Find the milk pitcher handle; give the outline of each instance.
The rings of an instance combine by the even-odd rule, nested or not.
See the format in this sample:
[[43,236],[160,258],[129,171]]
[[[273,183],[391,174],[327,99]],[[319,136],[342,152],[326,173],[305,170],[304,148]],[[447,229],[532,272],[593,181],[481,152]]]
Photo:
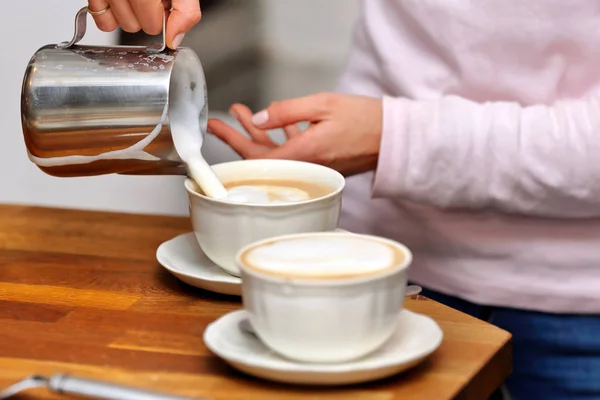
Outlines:
[[[63,42],[56,45],[57,48],[66,49],[76,44],[83,39],[86,32],[87,22],[88,7],[82,7],[77,13],[75,18],[74,35],[70,42]],[[166,13],[163,11],[162,26],[162,42],[152,44],[146,47],[145,51],[148,53],[159,53],[166,49]]]

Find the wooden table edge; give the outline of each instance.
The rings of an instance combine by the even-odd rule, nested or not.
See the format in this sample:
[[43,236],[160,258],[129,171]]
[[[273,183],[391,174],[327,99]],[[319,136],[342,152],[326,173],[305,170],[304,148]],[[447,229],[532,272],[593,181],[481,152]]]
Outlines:
[[497,389],[502,387],[506,380],[512,372],[513,358],[513,340],[512,335],[503,329],[502,331],[506,332],[506,339],[500,348],[488,359],[480,370],[476,372],[472,378],[466,382],[455,398],[457,400],[484,400],[489,398]]

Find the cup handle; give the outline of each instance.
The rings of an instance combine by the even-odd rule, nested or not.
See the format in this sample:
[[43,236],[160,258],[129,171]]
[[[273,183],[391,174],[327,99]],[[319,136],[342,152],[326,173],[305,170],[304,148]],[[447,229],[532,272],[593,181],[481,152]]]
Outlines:
[[[80,9],[75,16],[74,36],[69,42],[63,42],[56,45],[56,48],[64,49],[68,49],[82,40],[86,32],[88,8],[87,6]],[[159,53],[166,49],[166,12],[163,12],[162,25],[162,42],[154,43],[146,47],[145,51],[148,53]]]

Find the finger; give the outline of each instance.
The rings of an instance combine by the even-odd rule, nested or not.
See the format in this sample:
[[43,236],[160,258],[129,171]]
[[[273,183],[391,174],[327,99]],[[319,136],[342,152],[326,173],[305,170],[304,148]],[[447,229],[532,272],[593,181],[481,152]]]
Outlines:
[[162,21],[164,9],[163,2],[162,0],[131,0],[131,6],[136,16],[143,31],[150,35],[159,35],[162,31]]
[[289,125],[304,121],[315,122],[322,120],[335,105],[338,96],[334,94],[325,93],[319,94],[276,102],[271,104],[268,108],[255,114],[252,119],[253,124],[259,128],[266,129],[282,128]]
[[[99,29],[105,32],[112,32],[118,27],[118,23],[113,14],[110,8],[101,15],[93,15],[94,20],[96,24]],[[104,10],[108,5],[107,0],[88,0],[88,10],[93,12],[98,11]]]
[[301,134],[301,130],[299,128],[296,124],[291,124],[293,125],[289,125],[283,128],[284,131],[288,140],[300,134]]
[[273,147],[277,147],[271,140],[266,131],[260,129],[255,127],[251,122],[252,118],[252,113],[250,109],[246,106],[241,104],[234,104],[230,109],[230,114],[239,121],[246,130],[250,135],[255,142],[266,146]]
[[142,28],[128,0],[109,0],[110,5],[110,9],[122,30],[132,33],[137,32]]
[[172,8],[170,16],[167,22],[166,43],[172,49],[176,49],[181,43],[185,34],[195,25],[200,21],[201,17],[200,4],[198,0],[172,0],[171,5]]
[[244,135],[218,119],[208,119],[208,131],[227,144],[238,154],[242,157],[245,158],[255,157],[265,152],[267,148],[254,142]]

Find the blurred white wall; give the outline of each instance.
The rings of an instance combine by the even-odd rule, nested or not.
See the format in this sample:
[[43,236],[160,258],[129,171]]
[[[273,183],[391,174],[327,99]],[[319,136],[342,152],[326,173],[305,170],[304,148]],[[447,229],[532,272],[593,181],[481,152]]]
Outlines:
[[262,40],[264,49],[275,59],[296,64],[337,69],[342,66],[345,60],[352,33],[354,23],[360,12],[360,0],[260,0],[262,8],[263,19],[261,25],[263,32]]
[[[4,124],[0,137],[0,203],[13,203],[145,213],[187,215],[187,198],[182,186],[183,177],[133,176],[114,175],[83,178],[57,178],[46,175],[28,160],[23,140],[20,121],[20,91],[23,72],[30,57],[41,46],[70,39],[72,35],[73,19],[77,10],[86,4],[85,0],[8,1],[3,8],[6,17],[0,27],[0,33],[7,44],[1,56],[0,83],[2,90],[0,97],[0,118]],[[333,88],[338,71],[344,61],[350,39],[351,26],[358,11],[358,0],[254,0],[264,13],[262,43],[273,64],[264,84],[268,89],[266,96],[272,100]],[[211,137],[205,145],[204,152],[211,163],[237,157],[222,144]],[[83,43],[112,44],[116,36],[97,31],[90,18],[88,22],[88,32]]]
[[272,61],[265,76],[266,84],[265,95],[269,101],[334,89],[340,72],[345,63],[352,37],[352,30],[360,11],[361,0],[260,0],[262,7],[262,47],[268,58]]

